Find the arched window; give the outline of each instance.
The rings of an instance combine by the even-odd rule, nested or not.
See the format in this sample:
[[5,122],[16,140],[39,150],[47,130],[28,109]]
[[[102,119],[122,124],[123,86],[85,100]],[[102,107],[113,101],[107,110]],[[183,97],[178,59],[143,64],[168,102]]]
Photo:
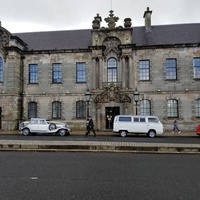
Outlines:
[[110,82],[117,82],[117,62],[115,58],[109,58],[107,64],[107,81]]
[[28,105],[28,116],[29,120],[31,118],[37,118],[37,103],[35,102],[29,102]]
[[179,117],[178,106],[178,100],[174,99],[170,99],[169,101],[168,99],[167,106],[167,116],[170,118],[178,118]]
[[195,103],[195,107],[196,117],[200,118],[200,98],[196,100]]
[[76,104],[76,118],[83,119],[87,118],[86,117],[86,102],[84,101],[77,101]]
[[61,119],[61,102],[57,101],[53,101],[55,102],[52,102],[52,119]]
[[1,56],[0,59],[0,82],[3,82],[3,60]]
[[151,101],[149,100],[142,100],[140,103],[140,114],[143,115],[148,116],[146,115],[151,115]]

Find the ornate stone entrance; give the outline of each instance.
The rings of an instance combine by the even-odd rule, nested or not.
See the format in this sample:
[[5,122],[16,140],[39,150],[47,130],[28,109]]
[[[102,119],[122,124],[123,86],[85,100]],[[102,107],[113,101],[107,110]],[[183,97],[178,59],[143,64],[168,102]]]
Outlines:
[[98,123],[98,129],[102,129],[100,130],[107,129],[105,130],[112,129],[113,127],[113,121],[115,116],[119,114],[123,114],[124,113],[123,111],[127,106],[128,103],[131,103],[131,98],[126,93],[121,91],[120,88],[120,84],[118,83],[106,83],[108,84],[104,84],[104,90],[102,93],[98,94],[94,100],[94,102],[96,105],[97,119],[96,119]]

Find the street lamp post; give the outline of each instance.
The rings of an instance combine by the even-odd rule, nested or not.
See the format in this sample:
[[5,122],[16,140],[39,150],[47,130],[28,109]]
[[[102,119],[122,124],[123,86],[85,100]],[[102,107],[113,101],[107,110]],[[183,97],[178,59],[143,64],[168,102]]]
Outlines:
[[139,95],[140,95],[137,89],[137,87],[133,94],[135,103],[136,103],[136,116],[138,113],[137,108],[137,104],[139,100]]
[[87,88],[87,90],[85,94],[85,98],[87,103],[86,107],[87,105],[87,116],[86,116],[88,120],[89,114],[89,104],[91,96],[91,94],[89,90],[89,88]]

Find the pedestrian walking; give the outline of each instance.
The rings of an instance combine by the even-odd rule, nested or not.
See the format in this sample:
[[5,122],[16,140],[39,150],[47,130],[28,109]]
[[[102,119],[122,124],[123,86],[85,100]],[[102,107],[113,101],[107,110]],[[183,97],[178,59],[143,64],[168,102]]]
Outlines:
[[87,127],[86,136],[87,137],[91,130],[94,134],[94,137],[96,137],[96,133],[95,133],[93,120],[91,116],[89,116],[89,120],[86,126]]
[[173,131],[171,132],[175,133],[173,132],[178,131],[179,134],[181,132],[178,126],[178,124],[177,120],[174,120],[173,127]]

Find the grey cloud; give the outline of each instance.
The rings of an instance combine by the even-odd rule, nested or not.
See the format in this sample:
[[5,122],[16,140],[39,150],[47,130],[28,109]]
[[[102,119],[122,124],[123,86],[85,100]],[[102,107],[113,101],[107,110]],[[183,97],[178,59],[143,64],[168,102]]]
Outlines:
[[[14,32],[29,32],[29,27],[23,27],[24,23],[32,25],[35,31],[57,30],[70,29],[83,29],[92,27],[92,21],[95,15],[99,13],[103,19],[109,15],[109,11],[113,9],[116,16],[120,18],[118,25],[123,25],[124,18],[128,17],[132,18],[133,26],[143,26],[144,24],[143,14],[147,7],[153,10],[152,19],[152,25],[184,23],[200,23],[199,14],[200,1],[198,0],[188,0],[170,0],[166,1],[160,0],[104,0],[99,1],[91,0],[61,0],[57,1],[53,0],[36,0],[32,1],[22,0],[10,0],[1,2],[1,7],[0,20],[6,29],[9,23],[9,31]],[[105,25],[105,21],[101,24]]]

